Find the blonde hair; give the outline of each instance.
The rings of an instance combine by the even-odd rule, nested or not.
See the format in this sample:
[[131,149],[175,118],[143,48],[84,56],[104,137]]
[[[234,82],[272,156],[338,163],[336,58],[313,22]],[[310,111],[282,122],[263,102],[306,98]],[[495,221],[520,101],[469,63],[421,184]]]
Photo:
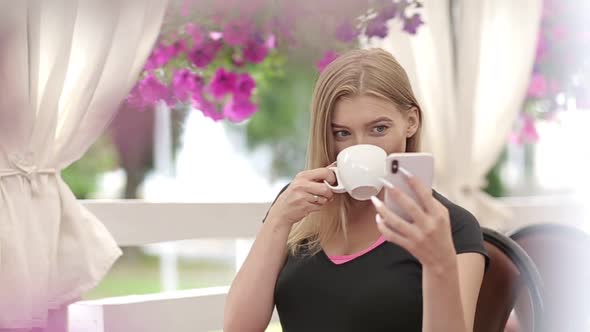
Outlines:
[[[348,52],[340,56],[326,67],[317,79],[312,99],[310,119],[310,130],[307,155],[307,169],[312,169],[329,166],[336,158],[331,130],[331,119],[335,105],[340,98],[358,95],[371,95],[394,103],[400,111],[409,112],[413,107],[417,109],[419,120],[418,129],[406,142],[406,152],[415,152],[419,151],[422,117],[422,113],[411,87],[408,77],[405,71],[391,54],[381,49],[356,49]],[[288,238],[288,248],[293,255],[302,252],[313,255],[321,250],[320,243],[336,235],[340,232],[346,237],[346,227],[351,199],[346,195],[336,195],[334,200],[318,212],[312,213],[294,226]]]

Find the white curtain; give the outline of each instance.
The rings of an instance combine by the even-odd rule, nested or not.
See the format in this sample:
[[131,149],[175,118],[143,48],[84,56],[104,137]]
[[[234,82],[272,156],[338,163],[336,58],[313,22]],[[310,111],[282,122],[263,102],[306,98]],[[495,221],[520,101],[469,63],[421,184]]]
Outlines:
[[166,0],[23,0],[0,2],[0,304],[0,328],[45,327],[48,310],[60,307],[80,297],[83,293],[96,285],[121,253],[114,240],[98,219],[80,205],[60,176],[60,171],[81,157],[104,130],[122,100],[134,83],[158,35],[166,5]]
[[450,6],[450,0],[424,0],[424,8],[420,9],[425,23],[414,37],[402,32],[398,21],[390,21],[390,35],[384,39],[372,39],[363,41],[364,47],[381,47],[391,52],[407,71],[425,115],[423,148],[435,155],[435,188],[476,215],[482,225],[500,229],[511,213],[481,190],[485,185],[485,176],[499,156],[524,99],[533,65],[541,14],[542,0],[457,0],[456,40],[454,40]]

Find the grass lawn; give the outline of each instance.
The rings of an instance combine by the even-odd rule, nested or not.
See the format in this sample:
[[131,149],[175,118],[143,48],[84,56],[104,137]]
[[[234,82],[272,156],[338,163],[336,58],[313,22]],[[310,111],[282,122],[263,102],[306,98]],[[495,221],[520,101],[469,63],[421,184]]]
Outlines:
[[[110,272],[96,288],[85,295],[83,299],[93,299],[116,296],[155,293],[160,292],[161,288],[160,286],[159,265],[158,258],[141,254],[125,255],[115,263]],[[220,262],[210,261],[191,261],[179,260],[178,264],[179,272],[179,289],[186,289],[229,285],[234,275],[233,265]]]
[[[115,263],[110,272],[96,288],[85,295],[83,299],[95,299],[107,297],[155,293],[160,292],[159,262],[157,257],[134,253],[130,254],[125,255]],[[179,289],[186,289],[229,285],[234,275],[234,269],[233,264],[211,261],[191,261],[179,260],[178,264],[179,272]],[[273,322],[265,332],[282,332],[280,324]]]

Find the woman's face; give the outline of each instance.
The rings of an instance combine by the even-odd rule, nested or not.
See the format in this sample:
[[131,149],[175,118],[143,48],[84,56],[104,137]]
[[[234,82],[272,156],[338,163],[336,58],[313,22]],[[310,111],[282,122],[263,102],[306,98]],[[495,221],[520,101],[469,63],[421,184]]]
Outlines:
[[403,113],[391,102],[369,95],[356,95],[349,97],[341,98],[336,104],[332,115],[331,128],[336,154],[350,146],[360,144],[370,144],[378,146],[385,150],[387,154],[406,151],[406,139],[414,134],[418,127],[418,118],[417,109],[413,108],[410,112]]

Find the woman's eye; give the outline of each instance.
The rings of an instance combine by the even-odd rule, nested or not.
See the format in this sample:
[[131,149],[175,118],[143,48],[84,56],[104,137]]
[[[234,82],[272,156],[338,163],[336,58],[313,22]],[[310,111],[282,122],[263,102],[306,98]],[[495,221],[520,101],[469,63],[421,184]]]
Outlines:
[[373,128],[373,131],[377,133],[384,133],[387,129],[389,127],[385,126],[377,126]]
[[334,132],[334,136],[338,137],[339,138],[345,137],[350,135],[350,133],[348,131],[344,130],[339,130],[341,131],[336,131]]

